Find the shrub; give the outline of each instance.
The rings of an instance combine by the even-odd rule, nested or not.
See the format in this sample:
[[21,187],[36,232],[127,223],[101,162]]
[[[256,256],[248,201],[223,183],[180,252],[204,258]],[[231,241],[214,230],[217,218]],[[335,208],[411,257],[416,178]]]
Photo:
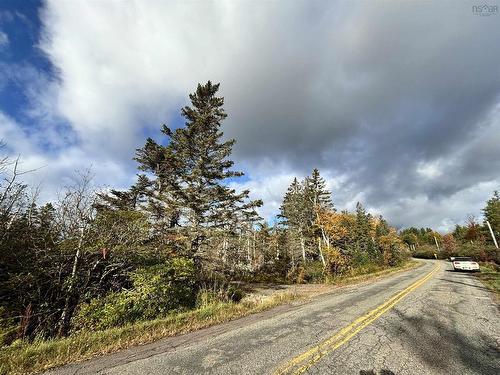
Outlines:
[[437,258],[442,258],[441,254],[437,250],[435,246],[429,245],[421,245],[416,248],[412,255],[417,258],[430,259],[435,259],[435,254],[439,257]]
[[402,263],[403,261],[408,255],[401,240],[398,237],[395,232],[390,232],[386,235],[380,236],[378,240],[379,246],[383,256],[383,261],[384,265],[391,266],[396,266]]
[[454,256],[468,256],[472,258],[477,261],[490,262],[494,262],[500,265],[500,252],[492,245],[488,245],[482,242],[478,241],[473,243],[463,243],[459,245],[457,250]]
[[457,252],[457,243],[453,235],[454,234],[446,234],[445,236],[444,234],[442,241],[443,241],[442,246],[443,258],[448,258]]
[[17,331],[17,327],[13,318],[7,318],[6,309],[0,306],[0,347],[8,345],[15,340]]
[[200,289],[196,297],[196,307],[203,307],[216,303],[220,302],[220,298],[218,294],[214,290]]
[[302,263],[296,267],[291,269],[288,273],[286,279],[288,282],[300,284],[305,283],[325,282],[325,270],[321,261],[310,261],[305,263]]
[[182,307],[193,307],[195,300],[195,270],[193,262],[185,258],[174,258],[166,264],[162,264],[140,269],[132,273],[133,291],[144,299],[143,303],[152,310],[147,316],[155,317],[154,314],[160,314]]
[[306,282],[306,272],[305,268],[302,263],[298,265],[293,267],[288,271],[288,272],[286,276],[286,281],[290,283],[302,284]]
[[308,283],[313,283],[318,282],[320,283],[325,281],[325,270],[322,262],[320,261],[312,261],[304,264],[304,281]]
[[229,287],[226,294],[228,299],[231,301],[236,302],[240,302],[243,298],[245,293],[239,288],[235,286],[229,286]]
[[488,245],[484,247],[484,251],[485,255],[484,261],[491,262],[495,262],[498,266],[500,263],[500,251],[493,245]]
[[355,268],[364,266],[372,263],[371,257],[369,256],[371,255],[364,251],[362,251],[355,246],[351,246],[353,250],[349,249],[349,253],[351,253],[352,254],[351,259],[351,265]]
[[135,295],[129,291],[124,291],[120,292],[112,292],[102,298],[96,298],[87,303],[81,304],[72,320],[73,325],[75,330],[85,329],[83,328],[100,330],[106,328],[124,325],[126,323],[135,321],[139,318],[135,306]]
[[120,326],[140,320],[153,319],[163,316],[172,311],[192,307],[195,303],[195,271],[193,261],[183,258],[173,258],[169,262],[139,269],[131,274],[133,286],[132,290],[125,290],[110,293],[102,298],[94,299],[80,306],[73,320],[74,329],[103,329]]
[[332,247],[325,250],[325,255],[327,262],[327,270],[330,275],[334,276],[341,275],[348,271],[350,267],[350,262],[348,257],[342,253],[340,249],[336,247]]
[[263,264],[251,274],[246,275],[245,280],[251,282],[283,283],[287,281],[287,274],[290,268],[289,261],[288,257],[281,257],[283,258],[268,260]]

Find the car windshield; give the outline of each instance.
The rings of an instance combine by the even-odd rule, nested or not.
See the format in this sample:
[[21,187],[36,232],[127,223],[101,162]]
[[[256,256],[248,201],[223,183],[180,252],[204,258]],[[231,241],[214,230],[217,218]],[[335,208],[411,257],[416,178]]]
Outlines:
[[454,261],[472,261],[472,258],[468,257],[458,257],[454,258]]

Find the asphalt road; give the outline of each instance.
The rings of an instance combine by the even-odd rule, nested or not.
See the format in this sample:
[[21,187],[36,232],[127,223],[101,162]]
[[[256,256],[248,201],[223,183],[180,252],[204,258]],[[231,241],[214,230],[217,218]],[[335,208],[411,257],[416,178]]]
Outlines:
[[64,367],[51,372],[57,374],[275,374],[437,374],[500,374],[500,320],[497,308],[487,290],[470,274],[452,272],[448,261],[426,261],[424,266],[377,281],[343,288],[299,305],[282,307],[225,324],[84,362]]

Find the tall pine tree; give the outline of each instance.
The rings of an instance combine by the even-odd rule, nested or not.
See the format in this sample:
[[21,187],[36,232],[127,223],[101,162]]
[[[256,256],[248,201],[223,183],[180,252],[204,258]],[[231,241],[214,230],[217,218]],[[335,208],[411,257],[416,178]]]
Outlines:
[[[310,226],[311,206],[311,202],[307,198],[305,191],[305,184],[301,183],[295,177],[285,194],[280,210],[280,214],[279,216],[282,220],[282,222],[287,228],[293,243],[299,242],[303,261],[306,262],[306,251],[305,247],[306,233]],[[291,253],[293,261],[295,258],[294,254],[296,246],[292,246]]]
[[220,129],[222,122],[227,116],[223,108],[224,98],[216,95],[220,84],[213,84],[209,81],[204,85],[199,84],[195,92],[189,95],[192,104],[181,109],[181,114],[186,120],[185,126],[174,130],[164,125],[161,130],[166,139],[160,144],[149,138],[143,148],[137,150],[135,159],[140,165],[141,170],[154,175],[155,185],[164,201],[178,212],[178,226],[189,239],[190,244],[189,255],[198,260],[200,247],[208,237],[211,230],[217,229],[224,230],[234,229],[238,222],[257,216],[254,209],[262,204],[260,200],[248,201],[249,190],[238,193],[226,184],[227,179],[242,176],[242,172],[231,170],[234,162],[229,159],[235,139],[223,140],[223,133]]
[[312,172],[311,176],[306,178],[306,183],[309,195],[309,198],[312,202],[313,206],[321,209],[330,210],[334,210],[334,209],[331,197],[331,192],[327,190],[326,186],[326,182],[324,178],[320,176],[319,170],[315,168]]

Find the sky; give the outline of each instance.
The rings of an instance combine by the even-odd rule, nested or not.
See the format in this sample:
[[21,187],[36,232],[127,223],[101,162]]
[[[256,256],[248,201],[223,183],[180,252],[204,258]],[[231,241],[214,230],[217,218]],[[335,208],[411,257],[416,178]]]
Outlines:
[[23,176],[29,184],[41,187],[40,200],[53,200],[64,185],[70,183],[76,172],[91,168],[99,185],[125,189],[134,183],[137,173],[133,150],[143,145],[147,136],[160,140],[159,128],[163,122],[175,128],[184,124],[178,113],[199,82],[220,82],[228,117],[222,126],[226,137],[238,140],[232,153],[237,168],[245,172],[243,180],[230,182],[236,189],[250,188],[252,198],[264,199],[261,215],[268,219],[277,213],[282,197],[293,177],[303,178],[317,167],[326,179],[337,208],[352,210],[359,200],[374,214],[382,214],[396,227],[423,226],[448,231],[471,214],[479,217],[486,201],[500,184],[500,13],[477,15],[471,9],[475,2],[459,1],[262,1],[164,1],[152,0],[130,1],[29,1],[1,0],[0,5],[0,138],[7,144],[2,153],[21,156],[23,170],[36,170]]

